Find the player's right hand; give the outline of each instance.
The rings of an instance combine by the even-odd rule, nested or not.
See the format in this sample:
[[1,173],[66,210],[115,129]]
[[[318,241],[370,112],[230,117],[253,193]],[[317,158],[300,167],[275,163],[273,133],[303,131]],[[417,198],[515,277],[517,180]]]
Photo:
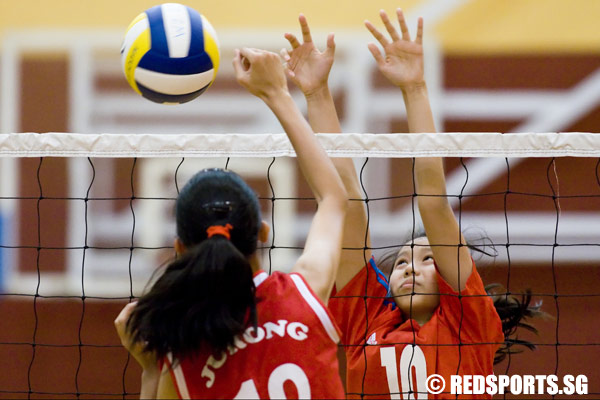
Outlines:
[[237,81],[251,93],[265,101],[282,93],[288,93],[287,82],[280,57],[277,54],[264,50],[249,48],[243,48],[241,49],[236,49],[233,64]]
[[127,327],[127,323],[137,303],[138,302],[133,302],[127,304],[121,311],[115,320],[114,323],[122,344],[136,360],[144,370],[158,369],[157,359],[154,353],[144,351],[144,347],[142,343],[132,341],[131,335]]
[[423,48],[422,44],[423,30],[423,20],[419,17],[418,24],[417,35],[414,41],[411,40],[410,34],[402,11],[398,8],[397,15],[401,33],[401,37],[395,28],[391,23],[385,11],[380,10],[380,16],[392,41],[387,38],[369,21],[365,21],[365,25],[370,32],[381,45],[385,54],[385,58],[376,44],[370,43],[368,47],[376,61],[379,69],[386,78],[395,85],[403,89],[407,89],[413,86],[419,86],[425,84],[424,75]]
[[310,30],[305,16],[301,14],[299,18],[302,34],[302,43],[299,42],[295,35],[288,33],[284,35],[291,45],[292,50],[282,49],[281,55],[285,62],[286,74],[299,88],[303,92],[305,96],[309,96],[321,89],[326,88],[329,74],[334,61],[335,45],[333,33],[329,34],[327,40],[327,49],[323,52],[319,51],[315,46],[311,36]]

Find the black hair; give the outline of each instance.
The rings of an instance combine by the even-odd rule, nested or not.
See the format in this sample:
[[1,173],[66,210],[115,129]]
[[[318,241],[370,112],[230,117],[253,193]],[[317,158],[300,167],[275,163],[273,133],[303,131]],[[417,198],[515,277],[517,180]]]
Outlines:
[[[233,345],[235,336],[242,333],[246,328],[257,324],[254,276],[247,257],[256,251],[261,220],[258,199],[256,195],[238,174],[220,169],[205,169],[194,175],[182,189],[176,201],[175,212],[178,239],[186,246],[186,251],[167,265],[163,274],[158,278],[149,291],[140,298],[127,324],[133,340],[144,344],[144,350],[155,353],[160,360],[170,352],[177,359],[197,352],[206,344],[216,355]],[[225,226],[230,223],[230,240],[220,233],[208,238],[207,229],[212,226]]]
[[510,354],[521,353],[524,349],[535,350],[536,346],[532,343],[518,338],[517,333],[517,328],[522,328],[536,334],[538,333],[537,329],[527,321],[532,318],[549,316],[541,310],[542,301],[532,304],[532,294],[530,289],[520,294],[520,298],[514,295],[509,295],[505,289],[499,283],[494,283],[485,286],[486,293],[493,299],[493,303],[500,318],[502,324],[502,328],[505,340],[501,347],[497,350],[494,360],[494,364],[500,363]]
[[[507,294],[500,284],[493,283],[485,286],[485,291],[493,300],[494,306],[501,320],[504,337],[504,342],[495,355],[494,364],[500,363],[510,354],[520,353],[525,349],[533,350],[537,347],[531,342],[517,338],[517,330],[521,328],[537,334],[537,329],[528,321],[533,318],[544,318],[550,316],[541,310],[542,301],[532,304],[532,294],[530,288],[518,295]],[[404,237],[402,246],[390,250],[383,254],[377,264],[380,270],[389,278],[392,272],[400,248],[418,238],[427,237],[423,227],[418,227]],[[497,255],[494,245],[487,235],[481,233],[467,240],[467,246],[472,253],[493,257]]]

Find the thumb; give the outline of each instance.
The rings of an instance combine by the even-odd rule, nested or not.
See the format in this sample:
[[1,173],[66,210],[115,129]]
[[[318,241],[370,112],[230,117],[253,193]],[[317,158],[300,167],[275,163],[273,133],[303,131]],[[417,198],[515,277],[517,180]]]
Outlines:
[[335,46],[334,33],[330,33],[327,38],[327,48],[325,52],[327,55],[333,57],[335,52]]
[[378,47],[373,43],[368,43],[368,48],[375,59],[376,63],[379,65],[377,66],[382,66],[385,62],[385,61]]
[[293,81],[295,81],[295,77],[296,77],[295,73],[286,66],[286,68],[284,69],[286,76],[292,80]]
[[287,49],[283,48],[282,48],[280,52],[280,55],[284,62],[288,62],[291,58]]

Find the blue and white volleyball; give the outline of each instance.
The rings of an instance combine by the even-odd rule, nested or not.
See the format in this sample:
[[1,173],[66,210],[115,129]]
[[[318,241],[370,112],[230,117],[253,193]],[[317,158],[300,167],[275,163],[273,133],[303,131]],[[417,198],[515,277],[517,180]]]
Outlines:
[[188,102],[202,94],[213,82],[216,76],[220,58],[218,41],[215,30],[205,17],[192,8],[177,3],[167,3],[151,8],[137,16],[127,29],[121,50],[121,59],[126,78],[129,84],[137,93],[154,102],[176,104]]

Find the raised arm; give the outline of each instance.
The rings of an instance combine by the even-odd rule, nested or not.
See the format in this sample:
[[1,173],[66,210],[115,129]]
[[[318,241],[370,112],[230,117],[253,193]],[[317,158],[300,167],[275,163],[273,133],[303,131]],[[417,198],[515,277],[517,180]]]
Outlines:
[[318,209],[312,221],[303,252],[292,271],[302,274],[315,293],[327,304],[335,278],[339,262],[344,218],[347,204],[347,195],[343,185],[330,159],[318,142],[311,129],[289,94],[283,67],[279,55],[266,51],[246,48],[236,52],[233,63],[238,82],[252,93],[262,99],[273,112],[286,132],[296,152],[300,168],[313,192],[318,204]]
[[[428,239],[431,245],[434,257],[441,275],[455,290],[463,289],[472,269],[472,261],[453,211],[446,197],[446,184],[442,158],[417,158],[415,162],[415,179],[420,213]],[[397,14],[400,30],[400,35],[384,11],[380,11],[380,16],[389,35],[389,39],[368,21],[364,23],[383,48],[385,56],[381,52],[376,44],[372,43],[368,46],[382,74],[402,91],[407,112],[409,130],[414,133],[435,132],[435,127],[430,105],[424,76],[422,39],[423,35],[423,20],[419,18],[416,39],[412,41],[403,13],[399,8]]]
[[[322,53],[315,47],[305,15],[300,15],[299,20],[302,33],[302,44],[292,33],[286,33],[285,37],[291,45],[291,50],[282,50],[281,54],[286,63],[286,74],[300,89],[305,96],[307,102],[308,120],[314,132],[323,133],[340,133],[341,129],[334,103],[328,84],[328,78],[334,59],[335,48],[334,35],[330,33],[327,38],[327,49]],[[343,248],[336,280],[336,286],[338,290],[344,287],[361,269],[371,257],[370,242],[368,231],[367,218],[363,202],[357,199],[362,199],[362,193],[354,164],[352,159],[338,158],[331,159],[343,182],[349,197],[348,210],[346,214],[342,243]]]
[[137,342],[132,342],[131,336],[126,326],[128,320],[137,303],[133,302],[126,305],[122,310],[114,321],[115,327],[120,338],[122,344],[130,353],[142,368],[140,399],[150,399],[157,398],[158,389],[160,377],[160,372],[158,369],[158,362],[154,354],[143,351],[143,346]]

